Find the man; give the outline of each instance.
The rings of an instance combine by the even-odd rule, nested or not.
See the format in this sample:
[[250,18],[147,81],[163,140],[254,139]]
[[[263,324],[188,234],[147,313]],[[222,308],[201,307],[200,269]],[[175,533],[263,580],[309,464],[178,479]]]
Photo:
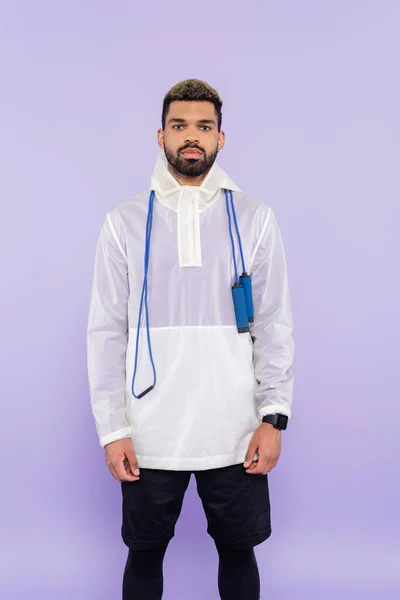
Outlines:
[[[122,488],[122,539],[129,549],[123,580],[123,600],[159,600],[163,594],[163,557],[174,531],[190,476],[194,473],[208,523],[207,531],[214,540],[219,557],[218,588],[222,600],[259,600],[260,581],[254,546],[266,540],[271,533],[268,473],[277,463],[281,448],[281,431],[291,414],[293,375],[291,371],[294,348],[286,263],[281,237],[273,211],[266,204],[243,193],[214,160],[226,141],[221,126],[222,102],[217,92],[203,81],[192,79],[176,84],[163,99],[162,128],[158,132],[159,153],[149,190],[114,207],[107,215],[98,240],[88,327],[88,366],[92,408],[101,445],[105,448],[107,466]],[[239,248],[252,280],[253,320],[246,295],[246,327],[239,326],[233,294],[244,292],[236,275],[240,265]]]

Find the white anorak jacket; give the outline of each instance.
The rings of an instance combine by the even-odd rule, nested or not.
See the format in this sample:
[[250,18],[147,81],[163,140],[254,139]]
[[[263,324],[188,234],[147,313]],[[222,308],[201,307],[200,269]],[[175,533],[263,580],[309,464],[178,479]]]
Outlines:
[[[140,467],[179,470],[202,470],[243,463],[252,436],[265,415],[280,412],[290,417],[293,386],[292,366],[294,347],[286,261],[281,236],[273,210],[264,203],[242,192],[215,161],[201,186],[181,186],[169,172],[163,150],[158,155],[149,190],[115,206],[107,214],[98,239],[87,330],[88,369],[91,405],[101,446],[130,435]],[[138,314],[143,281],[145,238],[150,189],[155,190],[154,210],[148,278],[148,300],[151,342],[157,377],[156,387],[140,399],[134,397],[131,390],[135,355]],[[231,290],[235,278],[224,189],[232,189],[247,271],[252,274],[254,317],[249,333],[238,333]],[[148,353],[146,327],[143,310],[135,387],[136,396],[153,383],[153,373]],[[238,268],[242,272],[237,238],[233,227]]]

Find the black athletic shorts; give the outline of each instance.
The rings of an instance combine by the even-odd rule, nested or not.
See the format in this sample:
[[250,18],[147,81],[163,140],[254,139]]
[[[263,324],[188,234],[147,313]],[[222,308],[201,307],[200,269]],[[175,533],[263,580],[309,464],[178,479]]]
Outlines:
[[198,493],[203,505],[208,524],[207,532],[217,543],[234,548],[247,548],[256,546],[267,539],[271,534],[270,505],[268,475],[246,473],[242,463],[230,466],[200,471],[177,471],[141,468],[139,481],[121,481],[122,495],[122,524],[121,533],[124,543],[131,549],[150,549],[167,542],[175,535],[175,525],[181,512],[184,496],[190,480],[191,472],[195,475]]

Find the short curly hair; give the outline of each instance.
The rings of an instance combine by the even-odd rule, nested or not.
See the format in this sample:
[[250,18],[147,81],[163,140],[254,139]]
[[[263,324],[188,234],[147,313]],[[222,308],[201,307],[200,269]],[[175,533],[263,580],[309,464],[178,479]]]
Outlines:
[[198,79],[187,79],[176,84],[168,91],[163,100],[162,117],[162,128],[165,129],[166,119],[170,104],[174,101],[208,101],[214,104],[218,119],[218,131],[221,131],[222,117],[221,107],[223,103],[217,91],[206,82]]

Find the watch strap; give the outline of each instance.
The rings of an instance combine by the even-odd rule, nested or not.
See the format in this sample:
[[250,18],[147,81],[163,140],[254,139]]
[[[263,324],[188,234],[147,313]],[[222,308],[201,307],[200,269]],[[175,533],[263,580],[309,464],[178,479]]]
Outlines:
[[262,422],[266,422],[271,424],[276,428],[281,430],[285,430],[287,428],[288,418],[287,416],[280,413],[275,413],[277,414],[272,414],[266,415],[262,418]]

